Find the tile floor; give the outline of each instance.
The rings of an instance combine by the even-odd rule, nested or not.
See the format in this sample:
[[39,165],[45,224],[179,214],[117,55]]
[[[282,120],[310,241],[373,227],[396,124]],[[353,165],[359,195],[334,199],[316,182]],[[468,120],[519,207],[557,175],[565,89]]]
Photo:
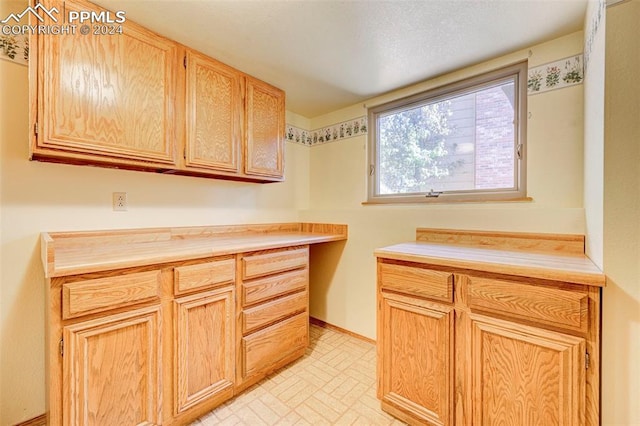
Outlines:
[[236,425],[358,425],[403,425],[403,423],[380,410],[380,404],[375,395],[375,383],[376,354],[375,345],[340,332],[312,325],[310,329],[310,345],[305,356],[294,363],[276,372],[235,398],[227,402],[194,422],[190,426]]

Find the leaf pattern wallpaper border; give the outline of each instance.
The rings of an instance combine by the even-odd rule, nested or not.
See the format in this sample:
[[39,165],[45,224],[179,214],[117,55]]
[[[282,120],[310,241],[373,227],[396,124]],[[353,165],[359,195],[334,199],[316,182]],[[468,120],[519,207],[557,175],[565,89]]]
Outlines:
[[21,65],[28,65],[29,51],[29,37],[25,35],[18,36],[12,35],[0,35],[0,59],[4,59]]
[[579,54],[574,56],[569,57],[545,64],[528,69],[528,79],[527,83],[528,95],[532,95],[552,90],[568,87],[582,83],[584,79],[583,54]]
[[310,131],[288,124],[286,126],[285,140],[289,142],[295,143],[307,146],[313,146],[350,138],[367,134],[367,118],[363,116]]

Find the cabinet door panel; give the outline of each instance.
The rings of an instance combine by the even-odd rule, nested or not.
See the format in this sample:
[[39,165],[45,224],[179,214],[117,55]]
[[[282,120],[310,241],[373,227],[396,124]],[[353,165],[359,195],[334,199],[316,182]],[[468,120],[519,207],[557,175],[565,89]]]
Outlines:
[[187,52],[186,136],[187,140],[186,161],[187,166],[235,172],[239,170],[238,152],[242,138],[241,128],[243,109],[243,104],[241,88],[242,76],[238,71],[221,63],[194,52]]
[[245,155],[245,173],[251,175],[277,177],[282,177],[284,172],[284,92],[251,77],[247,77],[246,84],[246,125],[247,129]]
[[65,353],[63,363],[63,424],[70,425],[161,424],[161,372],[160,307],[153,307],[76,324],[64,328]]
[[383,403],[387,403],[428,424],[437,425],[452,424],[453,340],[453,307],[431,303],[417,299],[389,293],[382,293],[382,335],[379,343],[382,347],[382,371],[383,377],[380,383]]
[[231,397],[233,390],[235,368],[234,331],[234,289],[227,289],[182,298],[175,301],[176,325],[176,384],[177,404],[176,411],[179,413],[206,399],[219,395]]
[[[151,33],[139,26],[125,21],[122,35],[85,35],[79,34],[41,37],[44,63],[40,76],[43,81],[40,121],[44,128],[37,144],[39,148],[50,148],[70,152],[170,164],[174,164],[174,120],[176,44]],[[63,7],[62,2],[49,2],[62,11],[103,10],[89,3],[67,0]]]
[[585,417],[585,339],[476,315],[471,315],[472,327],[472,358],[473,416],[475,425],[514,424],[525,426],[546,425],[583,425]]

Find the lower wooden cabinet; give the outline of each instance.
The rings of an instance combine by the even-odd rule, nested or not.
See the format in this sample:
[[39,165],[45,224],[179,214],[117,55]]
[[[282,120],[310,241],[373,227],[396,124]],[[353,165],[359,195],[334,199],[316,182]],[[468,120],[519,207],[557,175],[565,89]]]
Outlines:
[[157,265],[51,278],[47,290],[48,312],[47,376],[48,380],[48,420],[50,425],[177,425],[188,424],[275,370],[304,355],[308,342],[308,246],[289,247]]
[[[599,425],[599,321],[600,301],[599,288],[550,280],[536,280],[439,266],[431,270],[429,265],[378,258],[378,395],[383,409],[411,424],[444,425],[593,425]],[[450,299],[442,285],[450,274],[452,282]]]
[[309,322],[308,307],[309,303],[308,280],[309,246],[302,246],[283,249],[269,250],[242,255],[240,261],[240,279],[238,289],[239,296],[237,303],[240,321],[237,332],[239,352],[237,358],[236,390],[240,391],[257,382],[273,371],[304,355],[309,342]]
[[220,290],[180,298],[174,301],[175,330],[174,349],[176,365],[174,369],[175,373],[176,414],[181,413],[202,401],[216,399],[221,401],[232,397],[235,375],[235,299],[235,287],[228,287]]
[[586,343],[584,338],[522,325],[485,316],[471,315],[471,372],[473,409],[473,424],[585,425],[585,359]]
[[399,409],[410,413],[416,418],[432,424],[453,424],[453,358],[454,316],[453,307],[434,303],[415,298],[392,293],[381,293],[380,298],[381,307],[379,311],[381,326],[379,333],[380,344],[379,349],[379,378],[378,396],[389,411]]
[[[62,390],[64,425],[113,425],[162,424],[162,393],[161,322],[160,306],[155,306],[120,314],[115,314],[99,319],[81,322],[64,327],[64,352]],[[58,419],[50,419],[52,424],[56,424]]]

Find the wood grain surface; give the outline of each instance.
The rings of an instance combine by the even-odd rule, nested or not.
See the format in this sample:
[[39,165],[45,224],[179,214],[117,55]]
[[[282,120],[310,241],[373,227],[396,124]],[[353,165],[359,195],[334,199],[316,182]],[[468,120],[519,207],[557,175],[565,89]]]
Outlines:
[[264,253],[253,254],[242,257],[242,279],[244,280],[286,271],[306,267],[308,263],[309,255],[308,247],[283,250],[276,250]]
[[240,72],[222,63],[191,50],[187,50],[186,55],[187,70],[186,77],[186,166],[236,172],[240,169],[239,153],[242,140],[243,102],[242,96],[243,76]]
[[62,290],[63,306],[63,320],[101,311],[118,308],[160,298],[161,275],[160,270],[134,273],[119,276],[69,282],[64,284]]
[[410,412],[416,418],[433,425],[453,425],[453,324],[454,312],[452,306],[438,305],[405,296],[382,292],[382,336],[379,336],[383,362],[381,385],[382,400]]
[[549,425],[585,425],[585,389],[584,364],[585,340],[577,337],[511,323],[486,317],[472,316],[472,354],[473,402],[474,424],[514,424],[526,426]]
[[[315,229],[328,230],[332,232],[302,231],[303,223],[285,223],[283,224],[267,224],[174,228],[164,228],[128,230],[42,233],[41,238],[41,253],[46,277],[71,275],[179,261],[301,245],[347,240],[347,225],[318,224]],[[314,229],[314,224],[303,224],[308,229]]]
[[[66,150],[79,153],[148,161],[169,165],[174,164],[174,115],[176,59],[177,44],[161,37],[127,20],[122,35],[107,36],[90,33],[41,38],[45,72],[40,75],[43,88],[39,121],[43,128],[37,148]],[[62,11],[103,10],[90,3],[76,0],[49,2]]]
[[246,77],[246,122],[245,173],[250,175],[269,176],[284,176],[284,92],[278,89],[252,77]]
[[235,281],[235,275],[236,263],[235,258],[221,258],[210,262],[181,266],[174,268],[175,295],[177,295],[222,285],[227,284],[233,284]]
[[225,392],[228,397],[232,396],[235,377],[235,290],[232,286],[227,288],[180,298],[175,301],[175,318],[176,330],[175,353],[176,360],[175,375],[176,411],[180,413],[205,400]]
[[68,396],[63,402],[64,424],[75,425],[141,424],[161,424],[161,400],[162,394],[161,375],[162,361],[161,354],[160,307],[152,307],[63,327],[67,353],[64,358],[63,393]]
[[600,269],[586,256],[564,256],[560,255],[501,250],[417,242],[408,242],[386,247],[375,250],[375,255],[381,258],[443,266],[502,274],[559,281],[596,286],[605,286],[605,277]]
[[580,256],[584,254],[584,236],[571,234],[526,233],[518,232],[480,231],[424,228],[418,228],[416,232],[416,241],[452,245],[458,245],[508,250],[520,250],[532,253],[552,253],[564,255],[575,255]]
[[401,292],[407,294],[422,296],[445,302],[453,302],[453,274],[450,272],[436,271],[431,269],[418,267],[415,265],[410,266],[386,263],[380,265],[379,271],[382,289]]

